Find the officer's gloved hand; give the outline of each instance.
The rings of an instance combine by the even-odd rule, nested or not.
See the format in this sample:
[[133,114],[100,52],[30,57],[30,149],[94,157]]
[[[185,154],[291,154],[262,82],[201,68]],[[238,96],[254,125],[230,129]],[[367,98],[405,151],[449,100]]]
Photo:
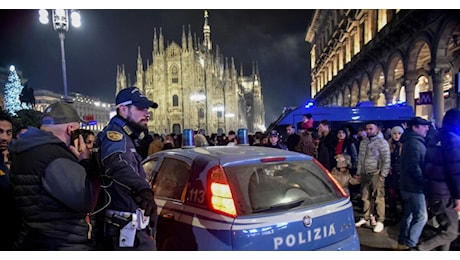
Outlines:
[[156,204],[155,204],[153,191],[149,189],[146,189],[139,191],[134,198],[135,202],[140,206],[140,208],[144,210],[144,216],[151,216],[152,213],[155,213],[156,209]]

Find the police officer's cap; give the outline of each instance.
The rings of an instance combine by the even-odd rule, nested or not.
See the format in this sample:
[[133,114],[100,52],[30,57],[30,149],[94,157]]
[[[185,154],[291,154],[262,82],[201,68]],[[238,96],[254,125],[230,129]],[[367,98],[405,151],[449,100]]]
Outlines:
[[116,99],[116,106],[118,107],[122,105],[133,105],[137,107],[142,109],[151,107],[152,108],[157,108],[158,104],[150,100],[143,94],[140,91],[137,87],[131,87],[123,89],[117,94]]

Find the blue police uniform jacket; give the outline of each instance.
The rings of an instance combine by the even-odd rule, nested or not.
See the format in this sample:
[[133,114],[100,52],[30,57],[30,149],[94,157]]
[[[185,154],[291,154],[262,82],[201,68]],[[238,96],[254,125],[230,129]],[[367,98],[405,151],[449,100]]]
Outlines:
[[127,126],[124,119],[117,115],[113,117],[109,123],[97,137],[96,146],[100,146],[99,151],[104,173],[104,184],[108,186],[107,190],[110,195],[110,203],[107,209],[134,213],[139,206],[134,200],[134,198],[138,192],[150,188],[146,179],[146,175],[141,164],[143,158],[138,154],[133,138],[123,129],[127,129],[128,132],[133,130]]

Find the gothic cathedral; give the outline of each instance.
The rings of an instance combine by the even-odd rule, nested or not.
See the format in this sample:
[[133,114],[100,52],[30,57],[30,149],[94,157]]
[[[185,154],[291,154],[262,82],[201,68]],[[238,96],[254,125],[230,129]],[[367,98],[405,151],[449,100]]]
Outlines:
[[[244,77],[241,66],[239,74],[235,67],[233,56],[229,61],[220,54],[218,45],[214,51],[211,39],[211,31],[208,21],[208,12],[204,11],[203,41],[199,44],[195,36],[193,40],[189,25],[187,37],[184,27],[182,31],[182,47],[173,41],[164,49],[164,40],[161,27],[157,38],[156,27],[154,31],[152,61],[144,71],[140,50],[138,50],[136,81],[135,85],[145,93],[148,98],[158,103],[159,107],[150,111],[149,131],[161,134],[175,133],[180,134],[185,129],[202,130],[206,135],[227,133],[231,130],[235,131],[240,128],[247,128],[250,133],[265,130],[265,116],[261,84],[257,65],[252,65],[252,75]],[[128,86],[124,66],[117,68],[116,92]]]

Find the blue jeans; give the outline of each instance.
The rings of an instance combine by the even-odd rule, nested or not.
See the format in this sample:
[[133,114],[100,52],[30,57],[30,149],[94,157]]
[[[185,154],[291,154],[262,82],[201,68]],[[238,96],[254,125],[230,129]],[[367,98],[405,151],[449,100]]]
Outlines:
[[403,201],[404,214],[400,225],[400,231],[398,241],[399,244],[404,244],[410,247],[415,247],[419,241],[420,236],[427,221],[428,217],[424,193],[416,193],[400,190],[401,197]]

